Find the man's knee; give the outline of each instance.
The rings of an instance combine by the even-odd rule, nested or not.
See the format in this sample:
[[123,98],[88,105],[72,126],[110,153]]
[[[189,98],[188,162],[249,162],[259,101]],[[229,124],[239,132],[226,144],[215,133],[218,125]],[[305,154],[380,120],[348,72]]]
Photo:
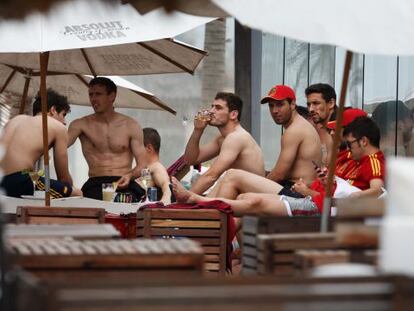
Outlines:
[[237,196],[237,200],[242,200],[246,201],[252,209],[256,209],[263,205],[263,200],[260,194],[254,193],[242,193],[244,194],[240,194]]
[[233,182],[239,180],[241,175],[243,171],[238,169],[230,169],[228,170],[227,170],[225,175],[224,176],[224,182],[227,183]]

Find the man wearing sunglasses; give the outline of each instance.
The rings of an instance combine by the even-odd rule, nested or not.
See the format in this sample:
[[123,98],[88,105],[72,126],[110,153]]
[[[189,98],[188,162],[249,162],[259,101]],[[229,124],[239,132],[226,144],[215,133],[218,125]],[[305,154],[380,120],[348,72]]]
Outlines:
[[353,193],[351,197],[372,196],[379,196],[382,192],[384,186],[385,164],[385,158],[383,152],[379,149],[380,137],[380,132],[378,126],[371,118],[365,117],[359,117],[352,121],[344,130],[343,135],[347,147],[351,154],[352,159],[358,162],[356,166],[343,177],[352,185],[363,191]]

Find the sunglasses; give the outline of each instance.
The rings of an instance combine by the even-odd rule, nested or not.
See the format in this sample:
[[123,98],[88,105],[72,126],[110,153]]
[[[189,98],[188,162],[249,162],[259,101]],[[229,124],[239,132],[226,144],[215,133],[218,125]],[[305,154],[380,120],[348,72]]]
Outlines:
[[346,141],[345,143],[348,149],[351,149],[353,143],[357,142],[362,138],[357,138],[359,139],[356,139],[352,141]]

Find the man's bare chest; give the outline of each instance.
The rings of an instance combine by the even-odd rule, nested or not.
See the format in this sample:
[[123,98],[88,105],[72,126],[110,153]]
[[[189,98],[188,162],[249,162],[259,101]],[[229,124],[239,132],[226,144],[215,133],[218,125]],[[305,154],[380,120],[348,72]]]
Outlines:
[[82,143],[86,147],[94,149],[100,152],[123,152],[129,149],[129,145],[130,137],[127,126],[117,125],[87,125],[84,129],[80,138]]

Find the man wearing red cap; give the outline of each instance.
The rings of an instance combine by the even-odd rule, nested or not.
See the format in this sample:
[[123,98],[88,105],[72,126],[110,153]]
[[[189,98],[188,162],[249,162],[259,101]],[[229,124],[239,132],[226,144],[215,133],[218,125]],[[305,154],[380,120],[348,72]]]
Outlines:
[[315,172],[313,168],[312,162],[321,163],[321,155],[320,140],[316,131],[309,122],[299,115],[296,111],[296,99],[294,91],[290,87],[283,85],[276,85],[269,91],[268,95],[261,100],[261,104],[268,103],[270,113],[276,124],[282,125],[285,131],[281,139],[281,151],[277,162],[275,166],[267,176],[267,178],[277,182],[288,188],[292,187],[292,182],[302,179],[309,184],[315,177]]

